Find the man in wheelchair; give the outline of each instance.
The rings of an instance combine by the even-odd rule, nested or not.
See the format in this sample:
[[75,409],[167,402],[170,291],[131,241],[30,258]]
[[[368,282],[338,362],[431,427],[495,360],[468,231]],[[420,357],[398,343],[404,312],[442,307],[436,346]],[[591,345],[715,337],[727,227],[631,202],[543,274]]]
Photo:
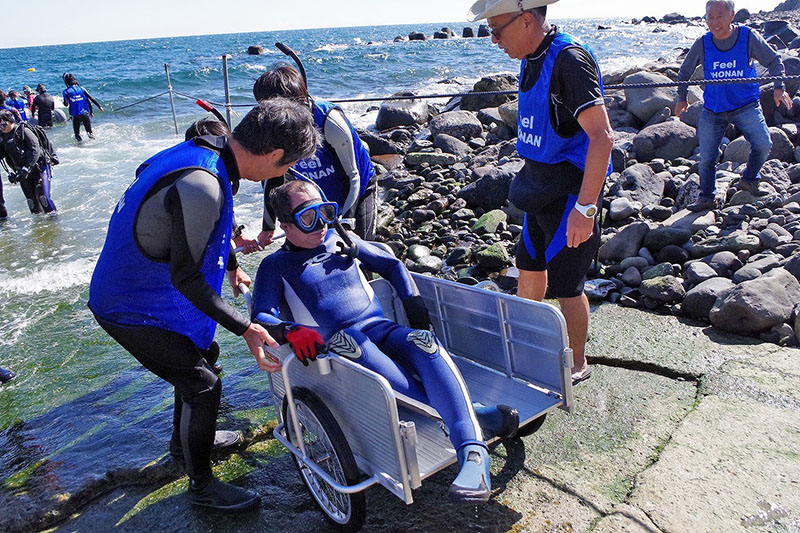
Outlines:
[[[290,343],[299,359],[306,365],[326,349],[348,358],[384,376],[397,392],[435,408],[449,430],[449,437],[457,453],[460,471],[449,490],[450,500],[464,502],[487,502],[491,489],[488,452],[481,427],[498,436],[509,437],[516,433],[518,422],[517,410],[504,406],[483,407],[476,414],[463,378],[449,355],[435,337],[427,311],[405,266],[388,251],[348,233],[355,244],[349,251],[335,229],[328,229],[338,216],[337,204],[323,200],[314,184],[296,179],[277,188],[270,194],[270,202],[287,236],[283,247],[263,260],[257,274],[254,293],[253,320],[264,325],[277,340]],[[411,327],[404,327],[386,318],[360,267],[362,263],[366,269],[378,273],[392,284],[403,304]],[[278,318],[281,305],[287,305],[294,322],[284,322]]]

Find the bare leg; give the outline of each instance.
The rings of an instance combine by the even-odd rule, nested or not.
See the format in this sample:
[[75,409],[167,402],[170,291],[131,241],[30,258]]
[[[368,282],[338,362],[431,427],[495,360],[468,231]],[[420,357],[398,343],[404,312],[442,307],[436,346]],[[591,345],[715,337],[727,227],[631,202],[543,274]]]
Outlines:
[[530,271],[520,269],[517,296],[537,301],[543,301],[547,287],[547,271]]
[[584,293],[578,296],[569,298],[559,298],[559,303],[566,322],[570,348],[573,350],[573,359],[574,365],[572,369],[572,373],[579,372],[585,369],[587,365],[585,357],[585,351],[588,334],[590,311],[588,299]]

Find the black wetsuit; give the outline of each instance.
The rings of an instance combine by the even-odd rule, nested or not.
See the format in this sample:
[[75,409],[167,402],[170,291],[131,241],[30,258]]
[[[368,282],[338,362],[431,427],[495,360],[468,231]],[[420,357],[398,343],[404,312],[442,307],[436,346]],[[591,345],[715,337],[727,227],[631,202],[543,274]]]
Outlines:
[[45,127],[53,127],[53,112],[55,109],[55,102],[53,97],[45,91],[45,92],[40,93],[34,98],[31,111],[32,115],[38,111],[38,121],[40,126]]
[[[220,216],[223,194],[218,179],[205,170],[189,170],[162,177],[150,190],[140,206],[133,227],[137,245],[150,260],[170,263],[170,282],[193,305],[216,322],[237,335],[242,335],[251,323],[219,296],[203,277],[201,269],[210,237]],[[186,336],[158,327],[112,323],[94,315],[103,329],[136,358],[143,366],[175,387],[175,403],[173,417],[173,433],[170,445],[171,455],[184,457],[187,475],[197,482],[211,477],[210,460],[222,387],[220,379],[211,368],[218,358],[219,348],[215,341],[207,351],[200,348]],[[220,143],[222,158],[231,181],[239,182],[238,168],[229,147]],[[234,254],[229,254],[226,270],[231,271],[238,267]]]
[[[16,173],[23,167],[30,169],[29,174],[18,182],[25,196],[31,213],[49,212],[55,210],[55,206],[49,198],[49,187],[50,171],[49,166],[45,164],[43,152],[35,135],[23,125],[19,124],[10,133],[0,133],[0,158],[4,158],[9,167]],[[46,198],[43,204],[40,198]],[[44,180],[49,180],[45,185]]]

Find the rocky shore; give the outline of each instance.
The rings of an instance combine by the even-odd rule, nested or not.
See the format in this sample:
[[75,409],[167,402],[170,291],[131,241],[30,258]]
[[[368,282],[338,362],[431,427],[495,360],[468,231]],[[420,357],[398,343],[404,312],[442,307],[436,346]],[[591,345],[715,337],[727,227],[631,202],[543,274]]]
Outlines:
[[[679,118],[673,116],[677,95],[676,88],[614,89],[612,85],[676,81],[680,63],[659,61],[624,72],[605,73],[606,103],[614,130],[613,171],[605,185],[602,214],[602,244],[586,290],[593,301],[606,301],[710,322],[716,327],[789,347],[800,344],[800,121],[800,97],[795,97],[793,109],[775,109],[771,83],[761,87],[761,102],[774,146],[762,171],[763,196],[754,196],[738,186],[749,152],[749,144],[733,127],[727,133],[717,174],[719,209],[694,214],[685,209],[699,194],[697,123],[702,106],[702,89],[693,86],[689,92],[689,110]],[[386,199],[379,214],[379,235],[412,270],[458,279],[468,284],[490,279],[506,292],[516,291],[518,271],[514,267],[514,250],[521,231],[522,213],[506,200],[510,182],[523,163],[515,150],[517,110],[515,95],[460,97],[438,107],[425,100],[385,101],[379,110],[375,131],[360,132],[378,166],[378,181]],[[800,31],[782,16],[765,20],[762,12],[749,23],[780,49],[788,74],[800,74]],[[473,92],[515,90],[518,79],[511,74],[485,77],[473,86]],[[797,94],[800,82],[786,83],[791,95]]]

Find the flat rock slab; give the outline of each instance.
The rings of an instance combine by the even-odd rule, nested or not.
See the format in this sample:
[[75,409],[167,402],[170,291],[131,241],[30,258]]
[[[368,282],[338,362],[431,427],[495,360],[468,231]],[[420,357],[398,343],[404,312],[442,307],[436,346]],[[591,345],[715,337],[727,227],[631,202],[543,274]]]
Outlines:
[[645,312],[609,304],[594,307],[591,317],[587,354],[603,364],[633,366],[643,369],[650,369],[670,375],[694,379],[716,369],[729,360],[746,359],[780,350],[779,346],[761,342],[756,339],[729,334],[698,322],[672,316]]

